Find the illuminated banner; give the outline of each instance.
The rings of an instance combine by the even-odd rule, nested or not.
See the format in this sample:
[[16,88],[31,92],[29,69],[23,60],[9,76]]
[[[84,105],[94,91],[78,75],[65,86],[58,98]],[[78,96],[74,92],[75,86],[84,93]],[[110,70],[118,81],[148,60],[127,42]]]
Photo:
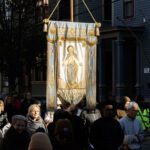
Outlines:
[[48,25],[47,46],[47,109],[56,109],[56,103],[58,96],[62,103],[65,102],[71,104],[78,104],[85,96],[87,100],[87,106],[89,109],[95,107],[96,101],[96,59],[97,29],[96,24],[92,23],[79,23],[69,22],[53,21],[49,21]]

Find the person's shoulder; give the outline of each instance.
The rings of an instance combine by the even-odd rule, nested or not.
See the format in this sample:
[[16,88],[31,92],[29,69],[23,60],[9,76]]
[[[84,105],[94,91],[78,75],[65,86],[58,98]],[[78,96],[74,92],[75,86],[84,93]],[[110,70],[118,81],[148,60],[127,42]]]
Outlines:
[[122,117],[120,120],[119,118],[119,122],[123,122],[127,120],[127,116]]
[[101,124],[102,121],[103,123],[104,119],[103,117],[102,117],[98,119],[93,122],[93,124]]
[[135,118],[136,123],[141,124],[142,124],[142,121],[139,119]]

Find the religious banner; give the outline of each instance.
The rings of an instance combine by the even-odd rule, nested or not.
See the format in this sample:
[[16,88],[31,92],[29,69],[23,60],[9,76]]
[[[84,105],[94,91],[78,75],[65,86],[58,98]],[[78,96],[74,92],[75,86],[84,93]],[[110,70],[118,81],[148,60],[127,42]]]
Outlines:
[[52,21],[48,21],[47,48],[47,109],[55,109],[56,107],[57,97],[62,101],[60,102],[66,102],[70,104],[78,104],[85,96],[88,109],[95,107],[96,101],[96,54],[97,34],[98,32],[96,23],[80,23],[70,22]]

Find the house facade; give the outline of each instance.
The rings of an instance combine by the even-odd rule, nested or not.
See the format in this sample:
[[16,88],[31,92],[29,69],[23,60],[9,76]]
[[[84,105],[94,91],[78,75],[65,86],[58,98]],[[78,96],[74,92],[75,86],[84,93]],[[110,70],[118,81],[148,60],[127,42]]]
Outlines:
[[[150,61],[149,54],[150,56],[149,45],[149,40],[150,36],[149,32],[150,30],[149,23],[150,15],[149,17],[150,9],[150,1],[146,0],[143,1],[139,0],[100,0],[87,0],[86,2],[96,20],[102,24],[101,30],[101,34],[98,45],[97,50],[97,96],[98,100],[103,100],[108,93],[115,95],[117,100],[120,101],[124,95],[131,97],[133,100],[136,95],[142,95],[148,101],[150,98]],[[81,1],[77,0],[75,3],[75,21],[84,22],[93,22]]]

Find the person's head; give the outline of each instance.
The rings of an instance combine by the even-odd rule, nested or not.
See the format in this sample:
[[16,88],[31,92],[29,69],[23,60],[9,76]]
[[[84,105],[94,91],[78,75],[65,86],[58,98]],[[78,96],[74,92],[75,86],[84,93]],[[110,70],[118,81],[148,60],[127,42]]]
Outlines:
[[4,103],[1,99],[0,102],[0,113],[4,111]]
[[55,137],[58,142],[63,145],[66,144],[68,144],[72,141],[73,137],[73,132],[71,122],[67,119],[59,119],[56,123],[55,129],[54,134],[55,132]]
[[113,118],[114,116],[115,109],[114,108],[113,104],[109,102],[103,102],[102,107],[102,116],[106,118]]
[[5,104],[12,104],[13,99],[11,95],[7,95],[9,96],[6,96],[5,101],[4,99]]
[[74,47],[71,45],[67,47],[67,51],[71,54],[75,53],[74,52]]
[[29,100],[33,97],[32,96],[30,92],[27,92],[25,96],[26,99]]
[[131,101],[131,100],[128,96],[124,96],[123,99],[123,104],[125,109],[126,109],[128,105]]
[[40,106],[37,104],[33,104],[29,106],[27,116],[29,116],[36,120],[37,119],[40,117]]
[[54,114],[54,120],[52,120],[56,123],[59,119],[70,119],[70,116],[68,112],[62,109],[59,109],[55,111]]
[[17,132],[20,133],[21,133],[26,129],[27,125],[27,121],[26,117],[25,117],[21,115],[14,115],[12,118],[12,125]]
[[53,148],[50,140],[46,133],[40,132],[36,132],[38,133],[34,133],[31,138],[28,148],[28,150],[53,150]]
[[127,109],[127,116],[130,118],[135,119],[136,116],[138,111],[139,111],[139,107],[137,103],[133,101],[129,103],[126,109]]

